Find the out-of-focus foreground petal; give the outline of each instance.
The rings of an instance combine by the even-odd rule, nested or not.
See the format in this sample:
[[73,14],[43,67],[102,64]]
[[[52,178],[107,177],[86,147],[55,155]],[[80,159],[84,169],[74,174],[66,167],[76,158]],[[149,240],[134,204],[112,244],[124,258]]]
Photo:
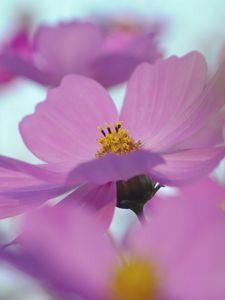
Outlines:
[[146,212],[148,214],[160,214],[161,207],[167,207],[167,205],[170,205],[170,201],[178,204],[178,209],[184,210],[178,214],[182,216],[184,212],[187,214],[194,215],[194,214],[199,215],[199,218],[193,218],[192,226],[194,221],[197,221],[199,226],[200,219],[201,217],[203,222],[210,222],[211,219],[217,218],[224,215],[225,195],[225,186],[220,184],[213,179],[206,177],[196,182],[178,189],[176,194],[169,196],[166,194],[158,195],[150,202],[145,206]]
[[[155,299],[212,300],[216,299],[223,300],[225,293],[224,279],[225,271],[224,253],[225,249],[225,238],[224,231],[225,221],[223,203],[224,189],[208,178],[201,183],[183,190],[188,192],[183,196],[176,196],[169,199],[156,199],[153,208],[149,208],[149,222],[143,225],[137,224],[129,229],[123,248],[119,245],[110,242],[104,234],[105,227],[92,215],[78,207],[72,211],[68,205],[41,209],[26,217],[23,227],[23,232],[17,241],[20,245],[17,249],[12,245],[1,249],[0,258],[7,261],[16,267],[42,281],[50,287],[69,294],[73,300],[78,296],[85,300],[122,299],[131,299],[127,298],[115,297],[115,291],[121,295],[130,295],[130,291],[134,292],[132,300],[140,300],[138,291],[146,296],[140,299]],[[211,193],[207,194],[206,185]],[[146,297],[153,294],[154,298]],[[137,270],[135,274],[129,272]],[[116,279],[120,278],[119,285]],[[149,287],[153,286],[153,290]]]
[[3,250],[2,256],[7,260],[22,270],[27,272],[38,278],[48,284],[52,285],[59,290],[77,294],[82,296],[86,299],[101,299],[102,292],[106,285],[108,274],[112,265],[116,262],[116,256],[109,240],[104,235],[104,228],[98,220],[92,215],[78,207],[72,210],[67,206],[65,207],[44,208],[30,214],[25,220],[23,226],[23,232],[19,239],[19,242],[22,248],[13,254]]
[[174,299],[197,300],[204,299],[211,300],[215,299],[222,300],[225,296],[225,287],[223,283],[223,279],[225,275],[225,262],[224,258],[225,244],[224,228],[225,224],[224,211],[225,188],[210,179],[204,179],[204,180],[189,187],[182,188],[179,195],[167,197],[166,196],[156,197],[146,209],[146,213],[149,217],[148,225],[141,227],[135,227],[129,233],[126,242],[130,250],[133,249],[134,253],[144,255],[154,262],[159,271],[159,275],[162,276],[162,288],[165,298]]
[[92,209],[97,214],[97,218],[101,220],[103,224],[105,224],[107,229],[111,222],[113,217],[116,204],[116,187],[115,183],[111,182],[103,185],[97,185],[90,183],[85,184],[74,191],[61,201],[57,206],[68,206],[69,204],[70,209],[76,209],[77,206],[81,206],[88,210]]

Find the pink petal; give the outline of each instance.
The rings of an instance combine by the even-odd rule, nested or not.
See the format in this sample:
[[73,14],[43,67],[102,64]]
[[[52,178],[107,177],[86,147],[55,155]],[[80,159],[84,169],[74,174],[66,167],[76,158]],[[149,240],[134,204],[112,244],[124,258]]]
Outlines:
[[10,82],[12,78],[13,80],[13,76],[9,70],[3,65],[2,66],[1,59],[1,55],[0,58],[0,84],[9,82],[9,80]]
[[22,136],[26,144],[31,151],[40,158],[48,162],[70,161],[75,163],[95,157],[95,153],[99,147],[97,140],[101,134],[97,127],[107,122],[114,122],[118,120],[117,112],[114,104],[107,92],[96,82],[90,79],[76,75],[71,75],[65,77],[59,87],[49,91],[46,100],[38,105],[34,114],[26,117],[20,122],[20,128]]
[[130,39],[133,40],[129,43],[126,43],[125,46],[120,49],[114,49],[116,50],[111,52],[109,51],[104,52],[96,59],[95,59],[91,65],[91,73],[93,77],[98,81],[105,86],[108,86],[118,84],[128,79],[136,66],[142,62],[146,61],[152,63],[161,56],[155,44],[154,39],[154,34],[145,34],[147,35],[140,36],[136,38]]
[[162,277],[162,290],[169,299],[175,299],[196,300],[203,299],[212,300],[216,297],[222,300],[225,295],[225,287],[223,283],[223,279],[225,275],[225,263],[224,259],[225,243],[225,237],[223,231],[225,224],[224,212],[218,207],[221,200],[216,197],[224,195],[224,189],[217,187],[209,178],[201,183],[189,188],[185,188],[182,196],[163,198],[155,200],[153,213],[149,215],[149,223],[143,227],[136,227],[128,233],[127,242],[130,249],[142,255],[146,255],[154,263]]
[[187,147],[189,145],[193,145],[193,147],[206,147],[211,144],[216,143],[223,143],[223,128],[225,124],[225,115],[224,110],[220,109],[225,106],[225,87],[224,83],[225,73],[225,61],[219,66],[218,70],[211,80],[210,80],[196,103],[196,107],[192,117],[192,123],[189,124],[189,130],[192,131],[192,135],[186,139],[184,138],[181,139],[178,144],[173,146],[174,149]]
[[43,209],[34,213],[27,217],[24,224],[24,232],[21,238],[21,242],[23,246],[39,263],[39,264],[48,275],[48,277],[56,279],[58,277],[59,281],[63,282],[74,292],[78,292],[82,295],[84,295],[89,299],[96,299],[96,295],[101,298],[107,285],[107,280],[111,269],[116,260],[114,250],[109,242],[104,235],[104,228],[100,222],[92,215],[78,207],[72,210],[66,205],[65,207],[57,207],[50,209]]
[[32,62],[21,56],[16,53],[9,53],[5,52],[0,58],[0,64],[11,74],[18,76],[23,76],[28,78],[41,84],[48,85],[56,85],[58,84],[60,79],[56,76],[53,74],[48,74],[50,73],[40,71]]
[[196,52],[193,52],[181,58],[175,57],[171,57],[165,60],[160,60],[153,65],[143,64],[138,67],[133,74],[129,82],[123,108],[121,114],[120,119],[124,121],[124,126],[130,130],[132,135],[136,138],[141,139],[145,147],[154,151],[163,151],[169,148],[176,141],[184,137],[184,133],[189,135],[189,132],[185,132],[192,122],[192,115],[194,110],[195,102],[200,94],[206,82],[207,68],[203,56]]
[[68,184],[72,184],[74,182],[78,182],[78,180],[85,182],[90,182],[98,185],[102,185],[107,183],[116,181],[121,180],[128,180],[128,179],[138,175],[143,175],[143,174],[151,176],[156,173],[152,170],[156,167],[155,166],[164,163],[163,159],[158,155],[147,151],[140,150],[125,154],[127,155],[107,154],[106,156],[83,163],[77,166],[70,174],[68,178]]
[[[154,199],[151,201],[157,201],[154,205],[154,210],[149,214],[147,226],[135,226],[131,229],[126,238],[126,242],[131,250],[147,256],[151,260],[153,261],[160,272],[166,272],[161,274],[167,276],[167,272],[176,267],[178,261],[186,252],[188,243],[191,243],[191,235],[198,232],[198,213],[193,210],[194,204],[191,203],[188,210],[188,204],[184,205],[182,201],[172,197],[169,199]],[[193,201],[191,197],[190,201]]]
[[89,75],[99,82],[104,86],[109,86],[118,84],[128,79],[134,69],[140,62],[137,58],[131,56],[124,53],[113,53],[111,54],[106,54],[94,60],[90,67]]
[[[196,111],[196,114],[199,118],[199,122],[201,125],[204,124],[205,120],[215,116],[214,115],[213,112],[218,112],[221,108],[225,106],[225,87],[224,83],[225,73],[225,60],[219,67],[216,73],[208,83],[203,92],[199,100],[200,105],[198,111]],[[201,112],[201,114],[198,113]]]
[[3,52],[17,53],[28,60],[31,60],[32,58],[33,50],[31,45],[30,44],[29,35],[30,35],[28,26],[27,25],[29,24],[21,24],[20,28],[17,28],[17,29],[13,36],[11,36],[8,40],[3,46]]
[[0,218],[16,215],[34,207],[42,204],[46,201],[70,189],[71,187],[64,184],[68,170],[68,166],[65,164],[57,165],[34,165],[6,157],[0,156]]
[[108,183],[104,185],[99,186],[93,185],[95,184],[88,183],[73,192],[58,204],[61,205],[70,205],[72,210],[74,206],[76,207],[80,205],[88,209],[92,209],[97,213],[97,217],[105,224],[106,228],[108,228],[112,220],[116,203],[116,188],[114,183]]
[[223,111],[222,111],[217,114],[216,114],[212,117],[210,119],[203,127],[198,130],[192,135],[184,140],[173,146],[173,148],[177,150],[181,149],[196,148],[209,147],[213,145],[222,145],[224,142],[224,138],[223,131],[225,124],[225,112]]
[[[29,37],[28,28],[24,27],[19,28],[14,35],[10,37],[8,41],[2,45],[1,49],[0,58],[0,83],[5,83],[13,79],[15,74],[16,76],[17,74],[18,73],[14,73],[14,68],[13,63],[15,62],[8,62],[7,64],[7,58],[12,57],[15,55],[19,55],[25,59],[26,57],[26,60],[31,60],[32,52],[32,50],[29,44]],[[12,70],[10,67],[12,63]]]
[[[42,84],[54,86],[58,86],[63,76],[70,74],[78,74],[87,76],[96,79],[102,84],[108,86],[127,80],[134,68],[140,63],[144,61],[153,62],[161,55],[155,42],[155,37],[157,33],[154,28],[149,28],[150,33],[146,34],[143,27],[139,33],[125,33],[120,30],[116,34],[116,38],[111,37],[115,34],[115,30],[107,28],[102,24],[86,22],[72,21],[73,22],[62,23],[55,26],[40,26],[34,35],[32,45],[30,45],[27,32],[22,32],[21,36],[16,37],[6,49],[2,63],[13,75],[18,75],[27,77]],[[6,78],[2,80],[10,80]]]
[[193,300],[203,299],[207,300],[220,299],[222,300],[225,296],[225,288],[224,284],[225,270],[225,264],[224,255],[225,249],[224,230],[224,220],[208,227],[206,231],[199,236],[194,237],[192,236],[194,244],[190,244],[188,248],[189,253],[184,256],[179,266],[170,277],[168,284],[168,289],[170,293],[180,298],[185,294],[185,300]]
[[[225,186],[218,183],[212,179],[208,177],[204,177],[203,179],[197,181],[190,185],[184,186],[178,190],[178,194],[173,196],[163,195],[157,195],[150,201],[145,205],[145,212],[148,214],[160,214],[161,209],[170,205],[170,200],[173,206],[173,203],[178,203],[178,207],[181,206],[179,209],[185,211],[185,215],[188,216],[190,214],[189,218],[193,217],[193,212],[198,216],[197,221],[199,226],[201,221],[203,226],[207,226],[209,220],[220,217],[223,217],[224,213],[222,209],[225,199]],[[184,215],[180,212],[179,214]],[[182,205],[179,204],[182,203]]]
[[59,78],[68,74],[76,73],[80,74],[84,74],[88,64],[97,56],[103,43],[103,37],[102,30],[96,24],[86,23],[71,22],[69,23],[62,23],[57,26],[52,27],[48,26],[41,26],[36,33],[34,37],[34,45],[37,55],[37,64],[39,59],[42,64],[43,70],[57,75]]
[[176,185],[174,186],[185,184],[192,182],[202,176],[203,177],[210,173],[217,166],[221,159],[225,158],[225,147],[217,147],[213,148],[202,148],[186,150],[170,153],[162,155],[163,159],[165,160],[165,164],[161,165],[155,167],[153,173],[155,179],[156,177],[161,184],[172,185]]
[[5,170],[14,171],[32,176],[38,179],[43,180],[49,182],[60,183],[64,181],[67,173],[68,173],[71,167],[70,163],[66,162],[65,162],[58,164],[41,164],[37,165],[31,164],[15,159],[0,155],[0,167],[2,171],[0,173],[4,178],[4,174]]
[[39,206],[49,199],[53,198],[59,194],[65,191],[65,187],[60,186],[59,184],[47,183],[24,173],[20,173],[15,171],[11,171],[0,168],[0,218],[4,218],[13,216],[22,213],[35,207]]
[[65,192],[65,188],[60,188],[59,186],[55,186],[48,184],[39,184],[39,186],[37,182],[34,182],[34,186],[27,187],[21,190],[18,189],[7,192],[0,192],[0,219],[11,217],[18,215],[40,206],[47,201],[56,197],[61,193]]
[[151,63],[155,62],[158,58],[162,57],[162,54],[158,48],[158,46],[156,42],[157,34],[154,32],[150,33],[146,33],[142,35],[140,35],[130,41],[126,46],[124,50],[124,52],[126,52],[136,58],[139,59],[140,63],[145,61]]

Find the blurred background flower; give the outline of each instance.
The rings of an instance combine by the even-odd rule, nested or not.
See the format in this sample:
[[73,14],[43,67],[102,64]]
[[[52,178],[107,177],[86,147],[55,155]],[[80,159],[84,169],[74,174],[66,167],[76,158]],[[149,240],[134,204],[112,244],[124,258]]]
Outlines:
[[120,24],[117,26],[109,26],[96,20],[83,19],[82,21],[78,19],[74,21],[61,23],[55,26],[42,26],[38,27],[29,43],[26,30],[20,30],[10,43],[3,48],[0,58],[0,67],[4,69],[13,75],[23,76],[44,85],[53,86],[58,86],[64,75],[73,74],[79,74],[90,77],[98,81],[105,86],[112,86],[123,82],[128,79],[135,67],[141,62],[145,61],[152,63],[163,55],[158,47],[156,41],[159,31],[154,24],[150,26],[139,24],[139,20],[135,20],[139,26],[139,30],[123,28]]

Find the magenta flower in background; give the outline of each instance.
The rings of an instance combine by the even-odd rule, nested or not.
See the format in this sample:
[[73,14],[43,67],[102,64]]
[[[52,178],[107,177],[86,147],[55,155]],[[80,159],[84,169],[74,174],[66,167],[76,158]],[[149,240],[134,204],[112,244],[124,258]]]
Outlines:
[[14,249],[15,245],[4,249],[1,253],[1,258],[9,262],[21,270],[42,281],[45,285],[56,290],[67,299],[76,299],[79,295],[81,299],[146,300],[169,300],[173,299],[192,300],[223,300],[225,296],[224,278],[225,274],[225,241],[224,228],[225,224],[224,211],[222,207],[225,198],[209,197],[205,200],[207,205],[203,205],[203,199],[199,199],[196,194],[189,199],[172,198],[169,202],[159,198],[155,203],[155,210],[149,223],[144,226],[135,226],[129,230],[123,245],[115,247],[108,236],[104,236],[102,225],[94,216],[79,208],[70,210],[70,207],[60,207],[40,209],[27,216],[23,225],[23,232],[17,241],[21,247]]
[[[116,202],[118,207],[130,208],[137,213],[141,211],[146,201],[150,199],[162,184],[179,186],[193,181],[213,170],[224,155],[225,149],[222,137],[224,117],[220,110],[225,105],[224,66],[222,66],[211,80],[207,83],[207,69],[205,61],[201,54],[193,52],[183,57],[171,57],[165,60],[160,60],[153,65],[145,63],[137,67],[129,82],[122,110],[118,113],[112,100],[104,88],[95,81],[81,76],[73,75],[65,77],[60,86],[49,91],[46,100],[38,105],[34,113],[24,118],[20,124],[20,131],[26,145],[36,156],[45,161],[46,165],[36,166],[2,157],[0,161],[1,171],[1,203],[0,207],[1,217],[16,213],[31,204],[37,205],[63,192],[72,191],[61,203],[81,203],[90,205],[101,214],[108,225],[111,220]],[[90,194],[92,199],[90,204]]]
[[[26,61],[31,61],[32,53],[32,49],[30,45],[29,44],[29,36],[28,27],[24,26],[23,27],[19,28],[9,40],[3,45],[2,46],[0,52],[0,62],[3,58],[4,60],[5,53],[12,56],[17,55],[18,55],[22,58],[28,60]],[[0,84],[4,84],[11,81],[11,80],[15,78],[16,74],[9,68],[0,63]]]
[[34,51],[32,57],[32,61],[27,59],[18,52],[5,51],[0,60],[1,64],[10,70],[13,74],[27,77],[42,84],[53,86],[57,86],[65,75],[70,74],[81,74],[95,79],[105,86],[111,86],[123,82],[128,79],[135,67],[140,63],[145,61],[152,63],[162,55],[156,43],[157,32],[152,31],[151,27],[128,34],[126,30],[120,27],[120,30],[112,28],[106,30],[105,26],[94,22],[87,22],[73,21],[75,22],[63,23],[56,26],[40,26],[35,33],[32,40],[32,47]]

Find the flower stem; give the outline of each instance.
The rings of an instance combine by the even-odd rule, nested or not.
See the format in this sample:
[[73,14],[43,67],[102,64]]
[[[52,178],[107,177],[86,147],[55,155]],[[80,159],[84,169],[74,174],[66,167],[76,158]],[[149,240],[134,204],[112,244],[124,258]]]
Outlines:
[[134,208],[132,208],[132,210],[136,215],[141,224],[143,225],[147,224],[147,220],[144,213],[143,206],[144,205],[140,205]]

